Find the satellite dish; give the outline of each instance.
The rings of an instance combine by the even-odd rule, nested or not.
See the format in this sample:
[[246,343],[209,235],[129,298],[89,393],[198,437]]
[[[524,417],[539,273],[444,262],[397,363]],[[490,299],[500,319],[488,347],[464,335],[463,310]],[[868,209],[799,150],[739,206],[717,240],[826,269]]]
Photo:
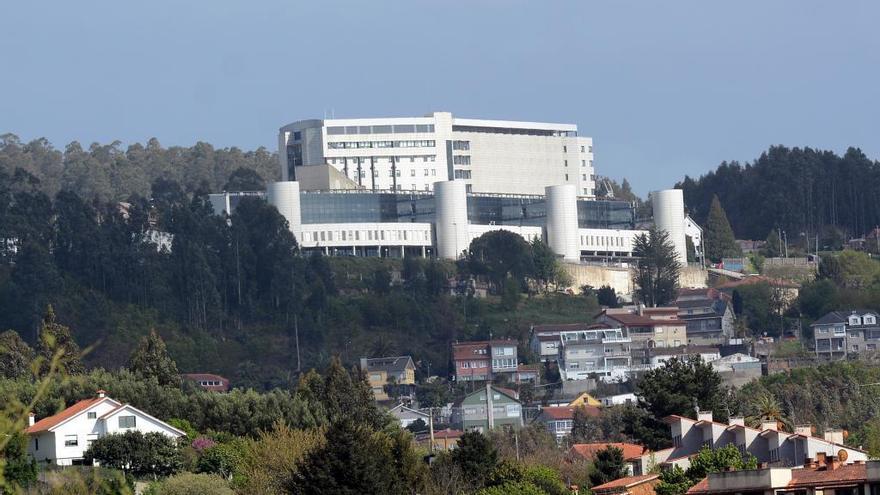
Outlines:
[[848,452],[844,449],[840,449],[837,454],[838,458],[841,462],[845,462],[848,458]]

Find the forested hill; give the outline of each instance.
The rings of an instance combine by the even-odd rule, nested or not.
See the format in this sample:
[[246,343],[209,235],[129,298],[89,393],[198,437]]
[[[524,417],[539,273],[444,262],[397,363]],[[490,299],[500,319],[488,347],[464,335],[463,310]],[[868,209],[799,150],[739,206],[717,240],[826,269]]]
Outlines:
[[859,149],[851,148],[841,157],[830,151],[774,146],[752,163],[724,162],[715,170],[697,179],[687,177],[675,187],[683,189],[687,208],[696,221],[704,225],[713,195],[718,196],[737,237],[744,239],[764,239],[772,229],[785,230],[791,239],[803,232],[813,237],[818,231],[823,237],[860,236],[880,224],[880,162],[870,160]]
[[43,138],[24,143],[15,134],[0,134],[0,170],[4,170],[11,176],[16,168],[26,171],[39,181],[39,188],[51,198],[60,190],[71,190],[87,201],[126,201],[133,196],[148,197],[153,183],[158,179],[176,182],[187,192],[205,191],[214,192],[222,190],[233,171],[240,169],[252,170],[265,182],[279,179],[277,155],[261,147],[254,151],[243,151],[235,147],[218,149],[207,143],[199,142],[190,147],[162,147],[156,138],[149,139],[145,144],[135,143],[123,149],[118,140],[108,144],[93,143],[86,149],[78,142],[70,142],[61,152]]

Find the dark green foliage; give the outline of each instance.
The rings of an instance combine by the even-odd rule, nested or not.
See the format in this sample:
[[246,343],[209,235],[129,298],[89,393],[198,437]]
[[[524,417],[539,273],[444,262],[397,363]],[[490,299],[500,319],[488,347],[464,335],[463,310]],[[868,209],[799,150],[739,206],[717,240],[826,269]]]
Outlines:
[[611,308],[616,308],[620,307],[620,301],[614,288],[606,285],[599,288],[596,292],[598,303],[603,306]]
[[48,372],[50,364],[57,357],[58,368],[61,372],[72,375],[84,373],[84,367],[81,361],[81,350],[71,335],[69,328],[57,322],[54,310],[49,304],[40,329],[37,350],[38,355],[42,358],[42,373]]
[[457,448],[452,451],[452,460],[459,467],[466,478],[481,485],[490,475],[496,467],[498,460],[498,454],[487,437],[476,431],[463,433],[458,442]]
[[84,454],[85,459],[99,461],[102,466],[122,470],[130,473],[137,477],[152,476],[168,476],[182,470],[182,456],[176,441],[160,433],[150,432],[145,434],[138,431],[126,431],[125,433],[105,435],[94,441]]
[[726,208],[726,212],[734,231],[743,239],[763,239],[774,228],[786,231],[792,241],[796,233],[805,232],[815,241],[815,233],[820,232],[820,249],[830,248],[834,241],[825,226],[835,226],[849,233],[851,237],[858,237],[880,223],[880,211],[875,206],[880,203],[880,167],[856,148],[849,148],[842,157],[830,151],[773,146],[752,163],[724,162],[715,170],[695,180],[688,177],[675,186],[683,189],[687,208],[697,222],[705,226],[713,196],[717,195]]
[[705,446],[699,453],[692,457],[690,465],[686,471],[677,466],[661,472],[660,481],[655,490],[658,495],[684,495],[690,487],[694,485],[711,473],[721,472],[729,469],[738,470],[757,469],[757,460],[750,454],[743,455],[735,445],[729,444],[724,447],[713,449]]
[[314,372],[304,375],[299,384],[297,393],[308,402],[321,404],[323,408],[323,413],[330,422],[338,422],[345,418],[353,421],[358,424],[380,429],[387,425],[389,421],[389,417],[378,410],[373,403],[373,393],[362,371],[354,369],[350,372],[345,369],[338,358],[334,357],[329,366],[324,372],[323,377]]
[[685,361],[674,358],[665,362],[663,367],[648,371],[636,386],[640,406],[649,411],[655,418],[660,419],[670,415],[678,415],[696,418],[696,408],[713,411],[716,421],[726,422],[724,391],[721,386],[721,379],[711,366],[698,357]]
[[718,263],[724,258],[740,257],[742,253],[735,241],[735,237],[723,208],[716,195],[712,200],[709,211],[708,217],[705,225],[706,253],[707,258],[714,263]]
[[151,330],[148,336],[143,338],[139,346],[131,355],[128,368],[132,372],[145,378],[153,378],[161,385],[176,385],[180,379],[176,364],[168,353],[164,342],[155,331]]
[[641,234],[634,239],[633,255],[638,258],[638,265],[634,280],[636,287],[636,295],[639,301],[648,306],[662,306],[676,299],[679,273],[681,264],[676,257],[673,246],[667,233],[652,227],[648,234]]
[[414,421],[407,426],[405,429],[413,433],[417,433],[429,430],[428,429],[428,425],[426,421],[420,418]]
[[415,465],[410,446],[390,439],[384,434],[374,432],[345,418],[332,424],[326,434],[328,440],[324,446],[308,454],[302,465],[285,484],[286,492],[305,495],[331,493],[343,495],[384,494],[408,494],[419,489],[424,477],[419,465]]
[[232,172],[223,187],[224,191],[234,192],[243,191],[264,191],[266,188],[265,180],[258,172],[250,168],[243,167],[239,167]]
[[34,350],[13,330],[8,330],[0,334],[0,377],[5,378],[17,378],[29,376],[31,372],[30,366],[35,356]]
[[0,486],[0,493],[18,493],[18,490],[32,486],[37,483],[37,468],[36,461],[27,452],[28,436],[22,433],[15,433],[8,438],[2,453],[2,459],[0,459],[0,470],[2,470],[2,480],[4,484]]
[[473,274],[486,276],[496,289],[500,289],[507,278],[511,277],[522,287],[525,283],[526,278],[534,273],[533,258],[529,244],[519,235],[505,230],[498,230],[488,232],[473,240],[468,249],[468,267]]
[[776,229],[772,229],[767,235],[765,245],[761,250],[761,254],[766,257],[779,257],[783,255],[783,247],[780,234]]
[[628,475],[628,470],[625,463],[622,450],[613,446],[608,447],[595,453],[595,458],[589,478],[592,486],[596,486],[624,477]]

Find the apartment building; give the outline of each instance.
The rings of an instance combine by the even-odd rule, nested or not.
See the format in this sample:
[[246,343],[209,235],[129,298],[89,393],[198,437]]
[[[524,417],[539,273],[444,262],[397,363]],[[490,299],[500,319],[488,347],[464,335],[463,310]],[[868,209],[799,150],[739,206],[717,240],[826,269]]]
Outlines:
[[630,368],[631,362],[631,347],[632,340],[626,336],[623,330],[619,328],[612,328],[602,325],[592,325],[586,329],[560,332],[560,340],[559,369],[563,380],[580,380],[590,378],[592,374],[597,376],[601,379],[613,379],[625,377]]
[[641,306],[627,308],[609,309],[604,310],[596,316],[596,322],[623,329],[625,335],[631,340],[632,360],[633,364],[650,365],[650,349],[659,348],[680,347],[686,345],[687,341],[686,322],[678,318],[678,308],[673,307],[657,308],[646,308]]
[[490,193],[543,194],[546,186],[564,184],[575,185],[578,197],[596,197],[592,139],[578,135],[577,125],[570,124],[457,118],[448,112],[435,112],[422,117],[303,120],[282,127],[279,132],[279,155],[283,181],[300,181],[304,190],[328,189],[327,184],[371,190],[399,190],[431,191],[436,181],[457,180],[465,182],[468,191]]
[[811,325],[814,335],[814,346],[817,357],[821,359],[830,360],[844,359],[850,356],[857,356],[865,354],[875,353],[880,345],[880,325],[877,312],[870,310],[854,310],[850,311],[833,311],[825,315]]
[[574,332],[587,330],[593,326],[593,324],[581,323],[574,323],[570,324],[546,324],[532,325],[530,329],[530,349],[535,356],[543,362],[555,362],[559,359],[560,351],[562,344],[560,336],[562,332]]
[[720,345],[725,344],[735,335],[734,328],[735,318],[731,302],[731,296],[713,288],[703,289],[680,289],[675,304],[678,309],[678,318],[686,322],[686,330],[688,343],[692,345]]
[[517,342],[513,340],[493,340],[456,343],[452,344],[456,381],[484,381],[491,380],[499,374],[508,374],[512,379],[519,372],[518,363]]
[[674,415],[662,419],[669,426],[673,444],[672,448],[646,454],[630,461],[634,474],[645,474],[654,466],[669,467],[676,465],[684,469],[689,466],[691,457],[705,447],[714,448],[735,445],[741,452],[753,455],[759,463],[765,463],[772,467],[788,467],[803,466],[808,459],[816,459],[819,455],[834,456],[843,453],[851,461],[867,461],[868,455],[865,451],[844,445],[843,431],[826,429],[823,437],[814,437],[811,425],[798,425],[793,433],[781,431],[775,421],[763,422],[758,429],[746,425],[743,417],[732,417],[727,424],[714,421],[712,412],[699,412],[696,419]]

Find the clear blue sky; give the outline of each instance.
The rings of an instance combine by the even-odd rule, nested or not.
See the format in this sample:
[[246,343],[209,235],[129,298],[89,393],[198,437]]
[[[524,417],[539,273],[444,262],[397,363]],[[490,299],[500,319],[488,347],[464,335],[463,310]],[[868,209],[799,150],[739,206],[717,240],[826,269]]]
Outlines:
[[841,152],[849,145],[860,146],[872,159],[880,156],[880,1],[837,2],[800,0],[634,2],[630,1],[351,1],[102,1],[70,2],[9,1],[0,12],[0,132],[13,132],[26,140],[44,136],[61,149],[70,140],[131,143],[155,136],[165,145],[189,145],[198,140],[250,149],[262,145],[275,149],[277,127],[295,120],[320,117],[332,109],[337,117],[420,115],[438,109],[468,117],[573,122],[594,139],[597,173],[630,180],[639,193],[671,185],[686,174],[699,175],[726,159],[751,160],[771,144],[818,147]]

